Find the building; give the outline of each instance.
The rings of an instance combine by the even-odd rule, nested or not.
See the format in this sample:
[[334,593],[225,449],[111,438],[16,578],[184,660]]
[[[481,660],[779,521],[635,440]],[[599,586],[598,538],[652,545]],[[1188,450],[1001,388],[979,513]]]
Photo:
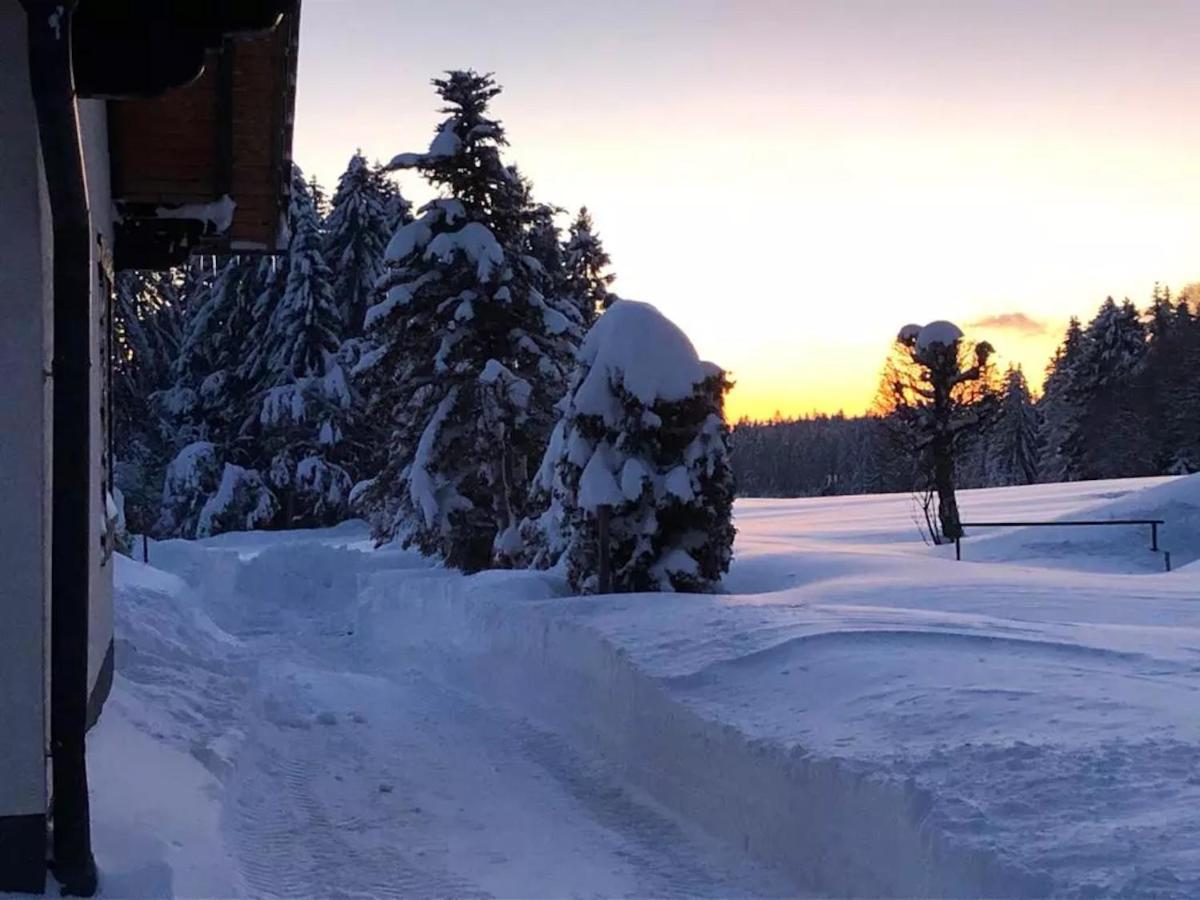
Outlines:
[[177,0],[0,0],[0,380],[6,393],[0,411],[0,722],[0,891],[41,893],[48,864],[67,893],[89,895],[96,887],[88,811],[85,734],[100,714],[113,674],[112,582],[113,516],[109,432],[111,285],[121,268],[169,268],[195,252],[274,252],[286,228],[299,13],[299,0],[188,3]]

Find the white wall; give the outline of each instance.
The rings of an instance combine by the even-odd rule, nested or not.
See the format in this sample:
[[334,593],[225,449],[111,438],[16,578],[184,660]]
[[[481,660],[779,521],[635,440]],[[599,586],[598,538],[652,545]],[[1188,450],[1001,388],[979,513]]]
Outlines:
[[[48,729],[51,424],[52,272],[51,223],[28,73],[25,15],[18,0],[0,0],[0,388],[4,395],[0,407],[0,816],[39,814],[46,812],[46,745]],[[79,449],[90,456],[93,488],[86,499],[95,537],[90,549],[89,688],[96,687],[112,637],[112,561],[101,540],[105,530],[104,482],[101,460],[106,442],[100,409],[101,389],[107,363],[101,358],[101,341],[109,311],[102,272],[111,272],[112,231],[105,102],[81,101],[79,111],[90,207],[96,240],[92,240],[91,355],[92,396],[91,447]]]
[[89,623],[89,691],[95,689],[113,632],[111,547],[107,549],[101,544],[107,521],[104,495],[107,485],[101,462],[107,438],[101,426],[101,392],[108,363],[100,355],[103,334],[108,329],[107,318],[111,311],[102,274],[112,275],[113,230],[106,111],[106,102],[98,100],[82,100],[79,105],[80,132],[84,155],[89,204],[95,237],[92,243],[93,284],[91,310],[91,394],[93,398],[90,427],[91,439],[90,457],[91,465],[90,521],[94,523],[96,537],[91,546],[90,610]]
[[48,380],[50,331],[49,294],[51,268],[48,207],[28,75],[25,16],[18,0],[0,0],[0,389],[4,394],[0,407],[0,816],[43,814],[46,809],[45,762],[49,539],[49,451],[50,393]]

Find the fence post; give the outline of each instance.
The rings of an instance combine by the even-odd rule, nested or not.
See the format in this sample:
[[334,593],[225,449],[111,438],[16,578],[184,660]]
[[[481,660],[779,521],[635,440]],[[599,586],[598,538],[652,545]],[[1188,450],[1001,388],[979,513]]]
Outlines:
[[1158,525],[1155,521],[1151,523],[1152,533],[1152,551],[1157,552],[1158,550]]
[[1170,551],[1164,551],[1165,572],[1171,572],[1171,556]]
[[956,547],[956,561],[961,561],[961,537],[956,537],[955,543]]
[[148,564],[148,535],[143,534],[143,562]]
[[611,507],[607,505],[601,505],[596,509],[597,525],[598,557],[598,593],[605,594],[611,593],[612,586],[611,581],[609,529],[609,520]]

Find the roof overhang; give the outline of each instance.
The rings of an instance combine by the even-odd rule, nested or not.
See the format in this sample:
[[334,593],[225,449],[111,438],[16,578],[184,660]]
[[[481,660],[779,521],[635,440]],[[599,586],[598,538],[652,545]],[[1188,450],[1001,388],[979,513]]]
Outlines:
[[116,212],[114,261],[117,268],[163,268],[181,263],[193,252],[267,253],[277,251],[289,195],[300,0],[81,0],[73,32],[76,82],[80,95],[107,98],[112,195]]

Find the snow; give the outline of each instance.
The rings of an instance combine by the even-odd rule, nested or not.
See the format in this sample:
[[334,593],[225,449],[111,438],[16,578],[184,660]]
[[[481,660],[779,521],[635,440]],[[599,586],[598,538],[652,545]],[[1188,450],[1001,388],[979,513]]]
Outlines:
[[[117,560],[118,672],[112,700],[89,744],[98,863],[109,896],[411,895],[966,896],[1200,896],[1200,720],[1196,715],[1200,613],[1200,476],[964,491],[959,500],[966,521],[1145,516],[1166,518],[1160,540],[1181,566],[1164,574],[1143,533],[1113,527],[972,531],[956,563],[953,548],[923,545],[906,495],[739,501],[737,558],[721,593],[567,597],[559,574],[495,570],[466,578],[391,547],[373,551],[359,522],[319,531],[228,534],[202,541],[151,543],[149,566]],[[679,550],[662,565],[686,568],[690,558]]]
[[463,253],[476,267],[476,275],[482,283],[490,280],[495,269],[504,263],[504,252],[489,228],[478,222],[469,222],[456,231],[441,233],[428,242],[424,255],[426,259],[436,259],[444,263],[453,259],[456,254]]
[[432,229],[431,222],[426,217],[422,216],[396,230],[385,250],[385,260],[392,262],[402,262],[414,254],[417,250],[426,246],[432,238]]
[[579,503],[581,507],[593,512],[602,506],[611,506],[619,504],[625,499],[624,494],[613,473],[613,454],[607,442],[601,441],[584,467],[580,477],[579,494]]
[[421,436],[412,462],[409,483],[410,495],[413,502],[422,512],[427,526],[431,527],[438,521],[442,511],[438,496],[438,487],[430,470],[440,431],[457,399],[458,393],[457,388],[452,388],[442,399]]
[[442,158],[456,155],[462,147],[462,143],[455,133],[455,126],[458,120],[454,116],[445,120],[431,144],[426,156],[430,158]]
[[426,153],[405,152],[395,155],[385,168],[389,171],[412,168],[426,165],[435,160],[456,155],[462,149],[462,143],[455,133],[454,129],[457,119],[453,117],[444,121]]
[[216,201],[200,204],[195,203],[169,207],[161,206],[156,208],[155,217],[161,219],[182,219],[202,221],[216,233],[224,233],[231,227],[237,204],[227,193]]
[[614,303],[596,322],[588,333],[579,352],[579,360],[591,369],[576,393],[576,405],[581,412],[610,418],[616,414],[611,395],[611,385],[619,384],[645,404],[650,406],[658,400],[677,401],[689,397],[695,384],[705,380],[707,373],[686,335],[650,304],[622,299]]
[[519,377],[501,363],[494,359],[489,359],[479,377],[481,383],[493,385],[498,382],[504,385],[508,401],[516,408],[522,410],[528,409],[532,395],[533,388],[527,380]]
[[641,459],[630,458],[625,461],[621,472],[620,481],[621,489],[625,499],[634,502],[641,496],[646,481],[651,480],[652,476],[650,470]]
[[680,465],[670,470],[664,478],[663,486],[666,493],[676,497],[684,502],[690,502],[695,496],[687,466]]
[[950,322],[942,320],[938,320],[928,324],[922,328],[916,339],[918,350],[924,351],[936,345],[951,346],[963,337],[963,332],[957,326]]

